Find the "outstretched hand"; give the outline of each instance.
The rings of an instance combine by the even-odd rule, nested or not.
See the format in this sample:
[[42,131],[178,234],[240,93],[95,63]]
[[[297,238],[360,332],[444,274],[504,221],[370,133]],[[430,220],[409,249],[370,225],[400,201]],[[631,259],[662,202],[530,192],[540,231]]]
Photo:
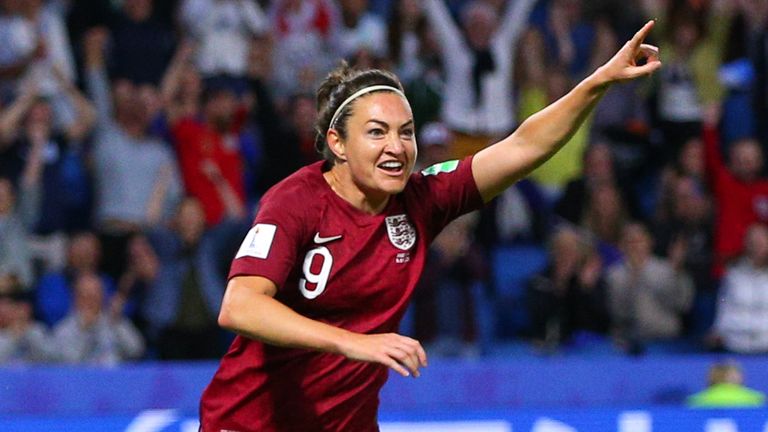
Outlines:
[[661,63],[659,59],[659,49],[655,46],[643,43],[645,39],[655,25],[655,21],[652,20],[647,23],[606,63],[598,69],[597,73],[605,84],[608,84],[630,80],[649,75],[661,67]]

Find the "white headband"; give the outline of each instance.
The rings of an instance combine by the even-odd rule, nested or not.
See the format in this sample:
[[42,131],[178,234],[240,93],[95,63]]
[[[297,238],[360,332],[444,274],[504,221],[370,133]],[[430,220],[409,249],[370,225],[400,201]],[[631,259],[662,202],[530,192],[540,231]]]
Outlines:
[[386,85],[375,85],[366,87],[354,93],[350,96],[338,107],[333,116],[329,125],[328,130],[332,129],[341,114],[342,110],[349,104],[357,98],[365,94],[376,91],[385,90],[391,91],[396,93],[403,97],[407,101],[405,94],[400,90],[394,87]]

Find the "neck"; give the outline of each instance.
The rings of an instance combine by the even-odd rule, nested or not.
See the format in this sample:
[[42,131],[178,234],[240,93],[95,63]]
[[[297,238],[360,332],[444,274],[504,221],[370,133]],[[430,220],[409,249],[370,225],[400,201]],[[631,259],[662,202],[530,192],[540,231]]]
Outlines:
[[348,165],[344,161],[336,164],[328,171],[323,174],[326,181],[335,193],[354,207],[368,214],[378,214],[382,212],[388,203],[389,198],[389,194],[381,192],[377,193],[367,192],[360,187],[353,179]]

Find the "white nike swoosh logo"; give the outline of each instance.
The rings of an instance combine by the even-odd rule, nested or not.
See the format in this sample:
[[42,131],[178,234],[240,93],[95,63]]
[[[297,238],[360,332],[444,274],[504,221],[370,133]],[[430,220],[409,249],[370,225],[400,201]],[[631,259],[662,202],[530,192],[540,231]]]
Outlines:
[[322,237],[321,238],[320,233],[316,233],[315,237],[314,238],[314,242],[317,244],[322,244],[330,242],[341,238],[342,236],[343,235],[339,235],[328,237]]

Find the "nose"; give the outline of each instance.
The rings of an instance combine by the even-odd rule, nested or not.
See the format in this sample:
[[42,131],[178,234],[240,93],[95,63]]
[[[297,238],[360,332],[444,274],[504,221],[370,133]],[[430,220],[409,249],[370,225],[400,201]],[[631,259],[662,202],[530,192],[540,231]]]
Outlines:
[[406,145],[401,138],[398,133],[395,132],[389,136],[385,149],[385,152],[392,154],[400,154],[404,152]]

